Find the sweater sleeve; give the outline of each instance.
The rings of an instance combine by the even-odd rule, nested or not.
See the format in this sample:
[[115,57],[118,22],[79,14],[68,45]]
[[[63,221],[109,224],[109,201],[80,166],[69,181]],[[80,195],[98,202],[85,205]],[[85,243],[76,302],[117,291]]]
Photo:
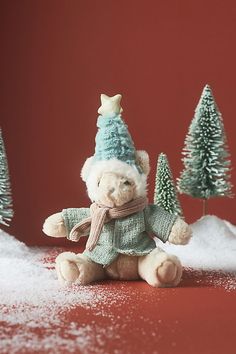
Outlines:
[[69,236],[70,232],[75,225],[80,222],[84,219],[90,216],[90,209],[88,208],[69,208],[67,209],[63,209],[62,212],[62,217],[63,217],[67,232],[67,237]]
[[144,210],[146,229],[147,232],[154,233],[162,242],[166,242],[168,239],[172,228],[177,218],[177,216],[169,213],[162,208],[157,205],[148,205]]

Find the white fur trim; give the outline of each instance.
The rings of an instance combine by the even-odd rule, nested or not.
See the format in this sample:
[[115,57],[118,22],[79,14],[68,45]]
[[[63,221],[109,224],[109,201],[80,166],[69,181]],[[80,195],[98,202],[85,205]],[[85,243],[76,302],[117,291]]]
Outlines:
[[91,167],[92,166],[94,157],[92,156],[88,158],[87,158],[82,168],[81,173],[81,177],[84,182],[86,182],[88,176],[90,171]]
[[98,194],[98,184],[100,180],[103,173],[108,172],[116,173],[134,182],[136,189],[136,197],[142,196],[146,196],[147,192],[146,190],[147,184],[146,179],[147,181],[147,176],[144,174],[140,174],[136,167],[137,166],[132,166],[128,164],[117,159],[112,159],[110,160],[102,161],[98,161],[93,164],[87,177],[86,182],[88,194],[92,201],[96,201]]

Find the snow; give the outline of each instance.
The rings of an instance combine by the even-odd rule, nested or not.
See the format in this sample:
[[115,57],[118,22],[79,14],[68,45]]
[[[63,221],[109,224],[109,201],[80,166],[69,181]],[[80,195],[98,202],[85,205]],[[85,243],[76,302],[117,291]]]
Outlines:
[[93,294],[84,287],[81,287],[75,291],[61,288],[57,280],[55,271],[50,264],[42,262],[47,253],[47,249],[28,248],[26,245],[5,233],[1,232],[0,237],[0,289],[4,289],[0,294],[0,304],[6,304],[9,306],[17,306],[26,303],[31,306],[35,306],[49,304],[52,309],[52,306],[70,307],[79,304],[87,304],[94,299],[92,298]]
[[175,245],[168,243],[160,245],[164,250],[179,257],[183,265],[183,266],[201,270],[208,270],[228,272],[236,273],[236,227],[229,222],[221,219],[213,215],[207,215],[191,225],[193,233],[190,243],[184,246],[180,245]]
[[[109,338],[112,334],[104,328],[100,328],[95,324],[74,323],[66,321],[66,312],[71,309],[80,307],[87,311],[93,310],[99,316],[104,303],[106,308],[115,304],[124,301],[124,295],[118,293],[111,289],[107,290],[103,285],[85,286],[75,286],[63,288],[58,283],[55,270],[50,263],[45,263],[49,252],[52,253],[52,249],[29,248],[23,243],[4,232],[0,230],[0,353],[18,353],[24,348],[24,352],[35,353],[44,350],[53,353],[60,353],[70,352],[76,348],[86,353],[86,348],[91,347],[96,339],[94,335],[94,326],[96,326],[96,333],[100,333],[100,338]],[[102,349],[98,346],[94,349],[94,353],[102,353]],[[47,334],[43,335],[37,332],[38,327]],[[104,311],[102,316],[109,317],[109,313]],[[59,250],[54,250],[58,255]],[[59,352],[58,346],[62,349]]]
[[[0,354],[25,352],[31,353],[38,352],[63,353],[68,352],[103,353],[104,343],[108,340],[116,338],[116,318],[113,318],[109,309],[129,301],[129,293],[123,291],[118,291],[108,285],[75,286],[63,288],[58,283],[55,270],[52,261],[61,250],[55,249],[30,248],[15,238],[0,230]],[[210,270],[228,272],[236,272],[236,227],[229,223],[214,216],[206,216],[192,225],[193,236],[189,244],[185,246],[177,246],[166,243],[161,245],[167,252],[177,255],[185,267],[190,267],[199,270]],[[89,313],[92,309],[94,317],[101,316],[112,324],[112,328],[99,327],[95,320],[89,323],[83,322],[77,317],[73,323],[68,319],[67,312],[74,308],[78,308]],[[217,284],[214,276],[212,280],[212,286],[220,286],[228,290],[234,290],[236,286],[234,282],[235,278],[228,273],[224,278],[218,277]]]

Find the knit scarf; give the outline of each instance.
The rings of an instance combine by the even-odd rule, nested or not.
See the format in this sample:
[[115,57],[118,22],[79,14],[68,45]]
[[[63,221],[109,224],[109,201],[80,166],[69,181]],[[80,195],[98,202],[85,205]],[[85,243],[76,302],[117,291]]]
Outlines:
[[113,208],[108,207],[101,204],[96,203],[92,203],[90,207],[90,212],[91,216],[82,220],[82,221],[74,226],[71,231],[68,238],[73,241],[78,241],[81,236],[85,236],[89,234],[88,240],[86,244],[86,250],[92,251],[95,247],[99,239],[104,223],[108,223],[111,219],[119,219],[125,217],[143,210],[148,203],[147,197],[140,197],[121,206]]

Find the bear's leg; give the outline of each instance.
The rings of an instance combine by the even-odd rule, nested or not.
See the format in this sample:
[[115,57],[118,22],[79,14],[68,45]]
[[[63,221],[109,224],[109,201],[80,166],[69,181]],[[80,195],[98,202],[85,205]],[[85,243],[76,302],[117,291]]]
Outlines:
[[56,269],[59,281],[63,284],[68,284],[75,283],[79,284],[84,285],[90,284],[92,282],[104,279],[106,276],[104,270],[102,266],[89,260],[85,255],[81,254],[76,254],[72,252],[64,252],[57,256],[56,261]]
[[112,279],[123,280],[135,280],[140,278],[139,274],[138,273],[138,258],[140,257],[135,256],[131,256],[120,254],[119,255],[110,265],[105,267],[105,271],[108,278]]
[[176,256],[168,254],[159,248],[155,248],[151,253],[145,256],[139,257],[138,268],[139,273],[140,277],[147,281],[151,285],[155,287],[170,287],[178,285],[181,279],[182,273],[182,266],[179,260]]

